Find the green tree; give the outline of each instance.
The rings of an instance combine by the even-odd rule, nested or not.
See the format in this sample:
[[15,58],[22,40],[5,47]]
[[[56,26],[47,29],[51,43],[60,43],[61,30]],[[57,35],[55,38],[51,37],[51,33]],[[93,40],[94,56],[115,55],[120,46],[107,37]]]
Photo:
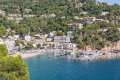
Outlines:
[[7,56],[8,52],[8,51],[5,45],[0,45],[0,57],[4,57]]
[[109,28],[106,32],[106,37],[108,41],[113,42],[118,42],[116,41],[120,40],[120,31],[116,28],[112,27],[114,28]]
[[6,31],[6,28],[4,26],[0,26],[0,38],[1,38],[5,35]]
[[8,55],[8,51],[6,47],[4,46],[6,45],[0,45],[0,78],[2,78],[6,80],[29,80],[29,75],[27,66],[23,60],[21,56],[15,57],[6,56]]
[[19,56],[15,58],[13,57],[5,57],[0,59],[0,77],[1,77],[6,80],[29,80],[28,70],[27,66],[24,62],[20,56]]

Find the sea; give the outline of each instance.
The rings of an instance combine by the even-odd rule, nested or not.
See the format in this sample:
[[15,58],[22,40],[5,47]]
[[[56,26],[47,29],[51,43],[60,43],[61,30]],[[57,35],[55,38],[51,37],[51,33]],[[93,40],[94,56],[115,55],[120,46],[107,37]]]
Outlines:
[[98,3],[98,1],[101,2],[105,2],[109,4],[113,4],[111,5],[115,4],[119,4],[120,6],[120,0],[96,0]]
[[120,80],[120,60],[113,60],[97,61],[82,61],[84,62],[79,61],[75,61],[68,59],[70,58],[66,56],[60,57],[56,57],[40,56],[35,56],[37,57],[33,57],[31,58],[25,59],[25,61],[27,64],[29,69],[30,79],[31,80]]

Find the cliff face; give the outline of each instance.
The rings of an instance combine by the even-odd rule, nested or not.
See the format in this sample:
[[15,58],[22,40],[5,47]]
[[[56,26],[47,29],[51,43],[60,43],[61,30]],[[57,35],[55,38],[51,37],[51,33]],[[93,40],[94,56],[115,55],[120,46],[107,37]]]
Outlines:
[[111,50],[120,50],[120,41],[110,44],[110,46],[108,48],[107,46],[101,50],[108,50],[106,51]]

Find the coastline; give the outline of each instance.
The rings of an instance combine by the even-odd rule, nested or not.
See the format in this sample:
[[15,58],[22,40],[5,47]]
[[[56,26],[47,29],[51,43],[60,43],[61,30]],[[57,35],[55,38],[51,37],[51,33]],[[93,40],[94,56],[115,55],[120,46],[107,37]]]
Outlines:
[[[91,61],[104,60],[109,60],[116,59],[120,59],[120,52],[116,53],[108,51],[104,51],[104,52],[95,53],[95,52],[91,54],[84,54],[84,55],[77,58],[75,57],[72,58],[72,60],[81,61]],[[88,53],[89,53],[89,52],[88,51]]]
[[23,59],[34,57],[40,55],[44,55],[41,53],[24,53],[26,54],[21,53],[17,53],[17,54],[10,55],[13,57],[21,56]]
[[95,58],[90,58],[84,59],[86,58],[82,59],[84,58],[72,58],[72,60],[79,61],[96,61],[103,60],[107,60],[120,59],[120,55],[113,55],[109,57],[106,55],[102,55],[104,56],[93,57]]
[[[71,56],[71,60],[82,61],[91,61],[104,60],[119,59],[120,59],[120,52],[116,53],[108,51],[97,51],[87,52],[79,50],[78,50],[74,52],[70,51],[66,51],[70,53],[69,55]],[[46,52],[42,50],[34,50],[32,51],[31,49],[30,51],[26,51],[25,53],[20,52],[16,52],[16,54],[9,55],[15,57],[16,57],[20,55],[23,59],[34,57],[40,55],[44,55],[45,53]],[[78,57],[77,58],[77,53],[80,53]],[[48,49],[48,51],[46,50],[48,53],[49,51]],[[61,56],[60,55],[58,52],[59,55],[57,56]],[[67,54],[62,54],[65,55]],[[64,52],[66,52],[65,50]],[[82,51],[82,55],[81,53]]]

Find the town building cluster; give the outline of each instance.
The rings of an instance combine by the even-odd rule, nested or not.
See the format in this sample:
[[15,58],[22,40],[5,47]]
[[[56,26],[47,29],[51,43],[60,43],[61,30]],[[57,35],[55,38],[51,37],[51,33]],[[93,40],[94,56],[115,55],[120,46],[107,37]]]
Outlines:
[[[104,21],[105,22],[115,24],[119,24],[120,22],[120,21],[116,20],[109,20],[99,19],[95,17],[83,17],[81,18],[77,16],[74,16],[74,19],[81,20],[83,20],[83,22],[75,22],[68,24],[68,31],[66,35],[62,36],[56,36],[56,31],[53,31],[48,34],[42,34],[44,33],[37,34],[33,36],[27,35],[24,36],[24,38],[20,38],[19,35],[17,35],[9,36],[8,39],[0,39],[0,44],[5,44],[7,47],[9,52],[13,52],[11,51],[21,49],[25,47],[25,45],[30,44],[32,44],[36,49],[37,45],[41,45],[41,47],[47,48],[45,47],[50,48],[52,44],[53,45],[55,45],[51,47],[54,48],[65,49],[72,50],[76,50],[77,48],[77,44],[75,44],[71,43],[71,41],[74,37],[72,33],[72,31],[79,28],[80,29],[81,29],[86,25],[88,25],[96,22],[96,23]],[[22,16],[23,15],[19,14],[19,12],[20,11],[16,10],[18,13],[13,14],[9,14],[7,15],[7,19],[11,21],[12,20],[14,20],[18,22],[22,20],[24,19],[22,18],[28,18],[37,16],[33,14],[32,13],[31,15],[32,11],[31,9],[25,9],[24,11],[26,14]],[[50,18],[55,17],[57,16],[53,13],[51,14],[45,14],[41,15],[41,18]],[[24,44],[24,45],[20,43],[16,47],[16,40],[19,40],[23,42]],[[91,51],[91,47],[90,46],[86,46],[84,49],[87,51]],[[6,15],[6,12],[2,10],[0,10],[0,14],[4,16]],[[109,14],[109,12],[102,12],[101,15],[103,16]],[[78,8],[82,6],[82,4],[78,3],[80,4],[76,4],[75,7]],[[81,14],[84,14],[85,15],[89,13],[85,12],[81,12]],[[64,16],[60,17],[63,18],[67,18]],[[120,19],[120,16],[118,16],[116,17]],[[105,31],[108,29],[101,29]]]

